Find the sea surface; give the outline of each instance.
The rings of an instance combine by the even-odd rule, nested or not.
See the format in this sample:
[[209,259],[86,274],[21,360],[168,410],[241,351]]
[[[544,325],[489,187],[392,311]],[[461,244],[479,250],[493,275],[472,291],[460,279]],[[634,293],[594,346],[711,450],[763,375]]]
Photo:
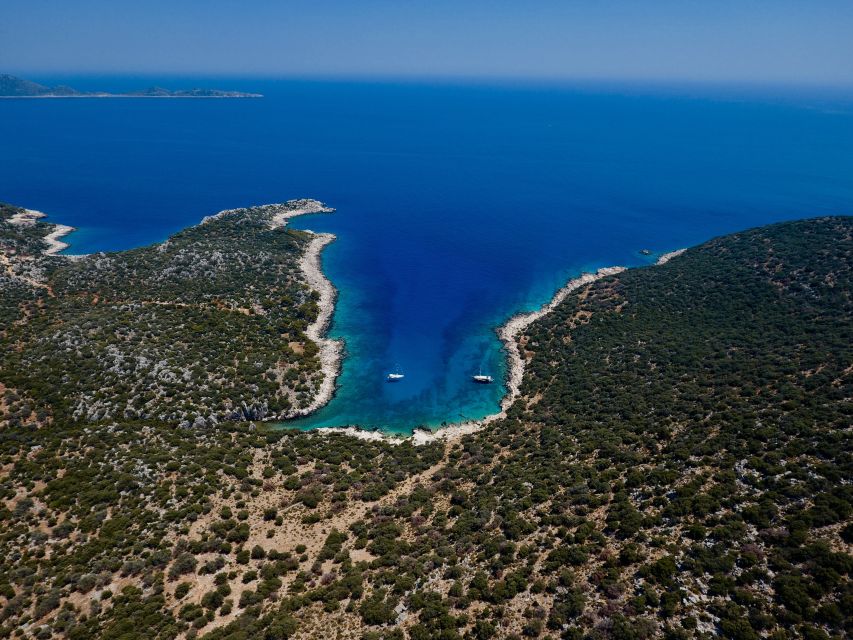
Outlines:
[[[606,265],[642,266],[655,260],[639,251],[663,252],[703,242],[714,236],[780,220],[853,212],[853,100],[849,95],[799,91],[625,86],[362,82],[217,78],[38,78],[33,80],[116,91],[158,84],[172,88],[202,86],[263,92],[260,100],[158,100],[134,99],[0,100],[0,200],[47,212],[51,221],[74,225],[71,252],[113,251],[155,242],[222,209],[309,196],[337,208],[337,213],[299,218],[293,226],[338,234],[323,256],[324,268],[340,293],[331,333],[346,340],[347,353],[336,397],[320,412],[294,424],[306,427],[356,424],[399,432],[484,416],[497,410],[504,385],[474,385],[469,377],[481,371],[502,380],[505,364],[494,328],[514,313],[539,307],[571,276]],[[384,375],[398,367],[406,376],[401,383],[386,384]]]

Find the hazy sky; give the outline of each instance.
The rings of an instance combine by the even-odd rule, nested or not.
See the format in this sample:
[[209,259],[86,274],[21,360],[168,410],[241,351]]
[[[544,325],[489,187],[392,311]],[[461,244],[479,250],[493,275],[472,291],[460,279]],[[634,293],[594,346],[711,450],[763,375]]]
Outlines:
[[720,81],[853,85],[853,0],[671,0],[604,0],[584,2],[565,0],[431,0],[427,1],[383,0],[0,0],[0,71],[43,73],[70,72],[126,72],[297,75],[489,76]]

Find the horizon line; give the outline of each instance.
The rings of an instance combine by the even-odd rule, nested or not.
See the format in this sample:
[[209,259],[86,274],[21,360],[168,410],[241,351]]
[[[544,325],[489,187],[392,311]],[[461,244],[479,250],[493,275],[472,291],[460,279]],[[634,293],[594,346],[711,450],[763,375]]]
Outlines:
[[853,90],[853,81],[831,83],[823,80],[799,79],[758,79],[665,77],[653,76],[633,77],[611,76],[567,76],[492,74],[458,74],[327,72],[222,71],[182,70],[96,70],[89,69],[64,70],[31,69],[0,72],[26,79],[30,76],[62,77],[145,78],[159,77],[166,79],[173,78],[287,80],[327,82],[331,81],[422,83],[435,82],[453,84],[463,83],[480,84],[512,83],[536,85],[589,85],[718,88],[742,89],[759,88],[767,89],[802,88],[848,91]]

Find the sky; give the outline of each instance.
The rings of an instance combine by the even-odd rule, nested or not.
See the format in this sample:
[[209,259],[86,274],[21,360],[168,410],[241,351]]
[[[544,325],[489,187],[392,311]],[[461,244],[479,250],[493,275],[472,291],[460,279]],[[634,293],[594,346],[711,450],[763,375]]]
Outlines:
[[603,0],[582,2],[570,0],[431,0],[422,2],[403,0],[0,0],[0,72],[25,74],[88,73],[125,73],[294,76],[490,77],[802,84],[853,87],[853,0]]

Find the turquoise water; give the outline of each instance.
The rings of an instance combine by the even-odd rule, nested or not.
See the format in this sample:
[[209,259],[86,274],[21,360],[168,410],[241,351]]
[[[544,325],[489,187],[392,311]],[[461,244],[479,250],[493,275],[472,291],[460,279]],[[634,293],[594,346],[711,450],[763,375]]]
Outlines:
[[[235,80],[155,79],[166,86],[207,86],[262,91],[264,100],[78,100],[0,101],[0,199],[50,213],[52,220],[80,228],[70,238],[73,251],[117,250],[155,241],[220,209],[312,196],[338,208],[335,214],[298,218],[294,226],[336,233],[339,239],[323,253],[324,267],[340,293],[331,333],[346,340],[347,352],[338,394],[324,410],[295,424],[306,427],[351,424],[401,431],[482,416],[497,410],[503,385],[479,386],[469,381],[478,370],[502,377],[504,362],[494,328],[514,312],[539,307],[571,276],[600,266],[645,264],[640,248],[664,251],[698,243],[716,235],[779,220],[853,211],[853,99],[838,95],[617,88]],[[62,78],[82,88],[119,89],[153,84],[154,79]],[[398,364],[407,377],[399,384],[385,384],[384,375]]]

